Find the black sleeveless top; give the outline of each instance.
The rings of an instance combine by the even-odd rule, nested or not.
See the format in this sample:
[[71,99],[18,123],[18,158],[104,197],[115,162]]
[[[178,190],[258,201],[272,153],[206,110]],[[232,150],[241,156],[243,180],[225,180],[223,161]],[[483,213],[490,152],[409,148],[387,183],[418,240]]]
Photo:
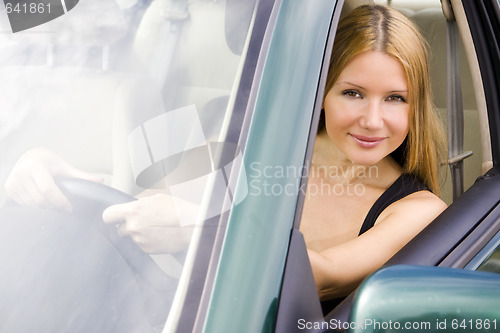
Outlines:
[[374,226],[375,222],[384,209],[393,203],[413,193],[423,190],[430,190],[413,175],[403,173],[377,200],[371,208],[366,217],[360,230],[359,236]]
[[[374,226],[375,222],[384,209],[388,207],[391,204],[413,193],[423,190],[430,190],[416,177],[409,174],[402,174],[376,201],[371,208],[366,217],[359,233],[359,236]],[[346,297],[342,297],[335,299],[321,302],[323,314],[326,315]]]

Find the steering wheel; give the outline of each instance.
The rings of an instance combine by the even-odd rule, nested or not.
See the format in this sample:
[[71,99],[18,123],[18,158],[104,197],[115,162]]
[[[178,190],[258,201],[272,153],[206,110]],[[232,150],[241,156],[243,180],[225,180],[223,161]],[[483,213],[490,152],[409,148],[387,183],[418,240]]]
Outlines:
[[89,227],[94,227],[105,236],[132,268],[152,286],[158,289],[170,288],[176,279],[168,276],[160,269],[150,256],[146,253],[129,237],[120,237],[117,233],[115,225],[106,225],[102,219],[102,214],[105,209],[112,205],[130,202],[137,199],[123,192],[103,184],[80,179],[70,178],[56,177],[55,182],[70,201],[73,207],[73,215],[83,221],[83,223],[89,223]]
[[105,209],[112,205],[130,202],[137,199],[123,192],[106,185],[99,183],[81,179],[62,177],[55,177],[55,181],[59,188],[72,204],[73,210],[73,215],[86,223],[89,223],[96,228],[114,242],[120,238],[117,234],[115,226],[105,224],[102,219],[102,214]]
[[103,184],[81,179],[61,177],[56,177],[55,181],[58,186],[70,201],[73,207],[74,214],[81,215],[89,214],[89,213],[102,215],[102,212],[108,207],[112,205],[130,202],[137,199],[123,192]]

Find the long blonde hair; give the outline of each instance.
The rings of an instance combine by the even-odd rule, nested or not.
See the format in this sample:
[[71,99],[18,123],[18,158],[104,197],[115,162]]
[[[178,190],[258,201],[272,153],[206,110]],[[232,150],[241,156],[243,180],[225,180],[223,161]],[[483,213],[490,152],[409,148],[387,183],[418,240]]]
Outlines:
[[376,5],[365,5],[356,8],[340,21],[337,31],[327,80],[325,92],[329,91],[348,62],[360,53],[368,51],[380,51],[397,58],[403,66],[407,78],[409,94],[408,102],[410,107],[410,125],[408,134],[403,145],[396,150],[395,154],[399,154],[403,157],[398,161],[403,166],[403,172],[415,175],[436,194],[439,195],[438,169],[445,147],[445,139],[443,126],[435,109],[431,89],[427,45],[414,23],[402,14],[395,10],[387,7]]

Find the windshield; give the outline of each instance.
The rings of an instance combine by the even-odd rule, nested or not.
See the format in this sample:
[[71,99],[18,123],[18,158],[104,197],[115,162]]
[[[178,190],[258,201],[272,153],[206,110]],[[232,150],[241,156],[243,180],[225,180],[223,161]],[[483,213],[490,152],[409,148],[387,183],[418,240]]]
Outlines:
[[[208,266],[211,248],[205,237],[215,238],[215,230],[206,234],[206,225],[216,226],[219,216],[239,202],[232,197],[235,185],[228,173],[240,167],[241,151],[238,144],[241,121],[234,121],[232,110],[243,62],[255,1],[239,0],[79,0],[24,2],[6,0],[0,7],[0,182],[11,184],[0,191],[0,200],[5,203],[0,216],[4,266],[0,282],[2,299],[10,301],[11,308],[0,310],[0,331],[73,332],[101,331],[118,332],[154,332],[174,329],[181,317],[179,308],[191,302],[194,313],[200,300],[186,297],[194,280],[203,285],[203,271],[196,268]],[[153,204],[166,210],[170,220],[150,223],[147,227],[156,242],[151,242],[144,230],[138,231],[127,212],[126,219],[109,217],[115,213],[104,209],[115,204],[125,204],[129,201]],[[30,193],[30,185],[50,175],[71,203],[71,214],[36,203],[42,201]],[[196,257],[202,247],[207,246],[205,259]],[[68,178],[79,178],[82,182],[65,182]],[[31,204],[22,205],[23,194]]]

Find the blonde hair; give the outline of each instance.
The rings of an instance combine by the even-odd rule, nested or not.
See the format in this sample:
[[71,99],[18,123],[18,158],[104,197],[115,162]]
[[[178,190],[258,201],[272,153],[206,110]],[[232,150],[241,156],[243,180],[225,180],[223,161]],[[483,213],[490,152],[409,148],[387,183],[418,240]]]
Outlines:
[[427,44],[415,25],[412,21],[394,9],[377,5],[365,5],[356,8],[339,22],[331,59],[325,92],[330,90],[349,61],[362,52],[371,51],[383,52],[398,59],[402,65],[406,74],[409,92],[408,101],[410,109],[409,131],[404,143],[395,151],[403,156],[399,162],[403,168],[403,172],[415,175],[436,194],[439,195],[438,169],[445,148],[445,138],[442,124],[434,106],[430,83]]

